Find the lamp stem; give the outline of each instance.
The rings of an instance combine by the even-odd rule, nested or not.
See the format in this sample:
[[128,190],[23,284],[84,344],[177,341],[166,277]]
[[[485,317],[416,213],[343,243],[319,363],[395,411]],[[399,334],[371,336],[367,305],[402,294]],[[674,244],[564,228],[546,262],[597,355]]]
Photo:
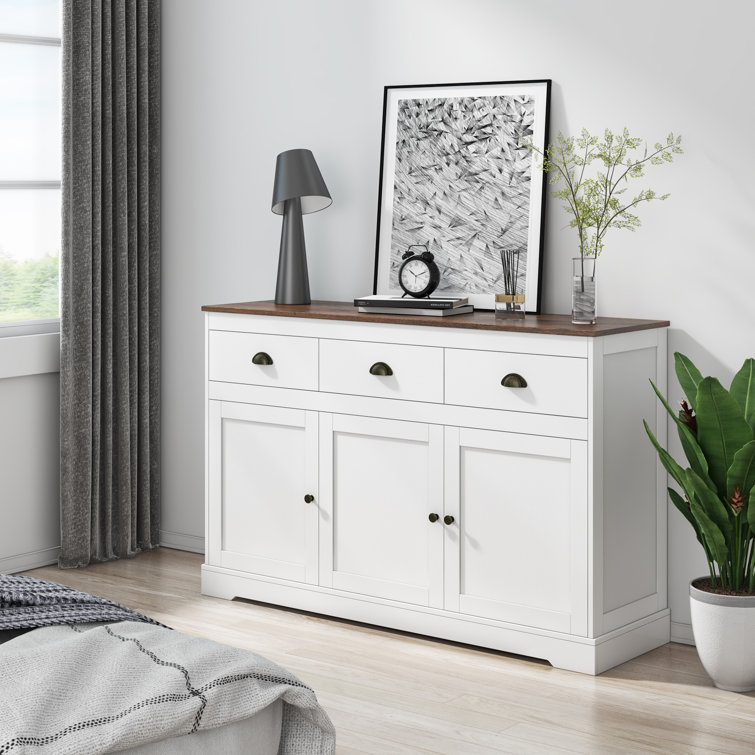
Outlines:
[[275,301],[276,304],[311,304],[308,277],[308,273],[300,197],[285,200],[283,219]]

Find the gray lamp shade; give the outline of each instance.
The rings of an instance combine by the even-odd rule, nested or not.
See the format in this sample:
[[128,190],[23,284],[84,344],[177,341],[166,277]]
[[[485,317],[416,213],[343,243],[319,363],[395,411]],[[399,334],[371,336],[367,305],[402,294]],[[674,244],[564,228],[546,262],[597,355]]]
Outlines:
[[282,305],[307,305],[311,304],[308,277],[308,272],[302,215],[324,209],[333,203],[311,150],[305,149],[293,149],[279,154],[277,158],[272,205],[272,212],[283,216],[275,302]]
[[272,212],[280,215],[284,214],[286,200],[301,198],[301,214],[313,213],[326,208],[333,202],[326,186],[312,152],[307,149],[293,149],[280,153],[277,158],[273,196],[272,201]]

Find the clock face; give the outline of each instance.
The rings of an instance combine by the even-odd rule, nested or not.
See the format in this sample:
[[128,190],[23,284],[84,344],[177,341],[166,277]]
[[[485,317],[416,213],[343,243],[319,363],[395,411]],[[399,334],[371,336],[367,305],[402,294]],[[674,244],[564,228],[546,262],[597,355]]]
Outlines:
[[406,291],[413,293],[417,293],[425,290],[430,283],[431,275],[428,265],[422,259],[414,259],[407,262],[403,267],[401,271],[401,281]]

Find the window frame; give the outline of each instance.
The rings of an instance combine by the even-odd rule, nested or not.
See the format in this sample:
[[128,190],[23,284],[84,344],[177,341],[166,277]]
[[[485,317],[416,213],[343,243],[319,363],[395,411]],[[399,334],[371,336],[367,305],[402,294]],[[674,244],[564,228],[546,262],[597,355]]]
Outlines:
[[[60,316],[58,318],[0,322],[0,338],[60,332]],[[62,47],[62,37],[54,37],[34,35],[0,33],[0,44],[14,44]],[[7,190],[41,190],[48,189],[61,190],[63,181],[37,180],[0,180],[0,192]]]

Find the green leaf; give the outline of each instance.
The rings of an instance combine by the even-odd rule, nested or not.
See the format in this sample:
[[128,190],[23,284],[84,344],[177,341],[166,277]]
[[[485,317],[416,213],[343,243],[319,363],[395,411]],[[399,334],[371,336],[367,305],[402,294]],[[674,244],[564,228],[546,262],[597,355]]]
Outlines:
[[711,519],[707,515],[695,497],[692,498],[691,507],[693,514],[697,520],[704,543],[713,560],[719,564],[725,566],[728,562],[728,550],[724,535]]
[[680,441],[684,452],[691,467],[712,491],[716,492],[716,486],[710,475],[708,462],[695,436],[686,425],[678,420],[677,424]]
[[755,488],[750,493],[749,500],[747,508],[747,519],[750,529],[755,537]]
[[677,425],[679,436],[685,455],[691,466],[706,483],[711,489],[715,490],[715,485],[709,476],[709,470],[707,461],[699,444],[696,437],[688,427],[682,422],[655,385],[650,379],[651,386],[668,413]]
[[722,502],[692,470],[687,470],[689,481],[695,493],[690,500],[691,510],[700,528],[701,533],[715,561],[721,564],[727,564],[729,560],[729,553],[728,542],[730,538],[730,527],[728,517]]
[[753,431],[744,419],[738,403],[720,383],[716,378],[706,377],[699,382],[696,399],[697,409],[697,439],[707,460],[710,476],[721,495],[726,495],[727,473],[735,454],[747,443],[753,439]]
[[674,355],[676,376],[693,411],[696,411],[696,397],[699,383],[702,379],[702,375],[689,358],[679,352],[675,352]]
[[728,541],[732,531],[733,521],[733,513],[730,508],[715,492],[710,490],[703,480],[689,469],[685,471],[688,483],[693,495],[703,507],[709,518],[713,521],[726,537]]
[[671,477],[675,480],[689,498],[691,492],[685,471],[659,443],[645,420],[643,420],[643,424],[652,444],[656,449],[662,464]]
[[750,492],[755,485],[755,439],[744,445],[734,456],[732,463],[727,473],[727,484],[726,495],[732,495],[734,488],[739,488],[744,498],[748,497]]
[[701,535],[699,526],[691,511],[690,504],[675,490],[671,487],[667,488],[670,499],[675,506],[685,518],[690,523],[694,530],[698,540],[705,548]]
[[745,360],[744,364],[740,370],[734,377],[731,384],[730,392],[741,408],[745,419],[750,426],[755,432],[755,359],[750,358]]

